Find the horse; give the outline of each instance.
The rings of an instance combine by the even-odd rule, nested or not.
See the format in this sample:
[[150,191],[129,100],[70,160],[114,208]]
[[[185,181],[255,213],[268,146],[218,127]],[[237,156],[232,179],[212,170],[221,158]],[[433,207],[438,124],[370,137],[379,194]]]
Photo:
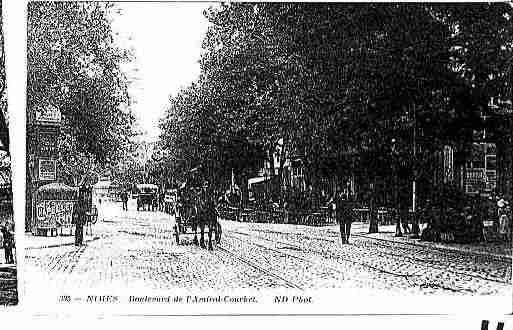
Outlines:
[[211,250],[213,249],[212,244],[212,234],[215,233],[215,241],[217,245],[220,241],[221,237],[221,226],[218,221],[218,212],[216,206],[216,200],[214,192],[209,189],[205,187],[199,195],[200,197],[198,205],[198,215],[196,219],[200,228],[200,246],[204,247],[204,233],[205,227],[208,227],[208,249]]
[[[205,241],[205,227],[208,227],[208,249],[213,251],[212,234],[215,233],[215,239],[216,243],[219,243],[221,238],[221,227],[217,219],[217,213],[214,196],[208,191],[210,190],[204,188],[200,191],[191,191],[185,196],[183,201],[180,205],[179,212],[187,222],[180,225],[182,225],[182,231],[185,232],[185,227],[188,223],[194,233],[193,243],[197,245],[199,244],[202,248],[206,248]],[[198,242],[198,227],[200,232],[200,238]]]

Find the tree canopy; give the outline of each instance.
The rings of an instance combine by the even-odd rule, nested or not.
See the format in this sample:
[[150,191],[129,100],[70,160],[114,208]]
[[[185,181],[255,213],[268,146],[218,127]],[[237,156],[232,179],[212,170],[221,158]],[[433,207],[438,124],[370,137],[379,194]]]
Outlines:
[[[130,100],[127,90],[129,81],[121,69],[121,64],[132,59],[131,53],[115,44],[113,31],[111,25],[111,16],[118,14],[115,7],[112,3],[38,2],[31,2],[28,8],[28,61],[27,100],[29,113],[37,107],[52,106],[60,110],[63,118],[62,133],[59,138],[60,164],[63,169],[62,173],[76,172],[72,160],[90,162],[104,165],[115,161],[121,150],[128,145],[134,118],[129,108]],[[69,157],[73,153],[76,157]]]
[[2,3],[0,3],[0,110],[0,137],[1,149],[9,153],[9,144],[8,115],[7,110],[6,87],[5,64],[4,34],[3,36],[3,16]]
[[[204,158],[199,149],[221,159],[220,145],[226,141],[243,141],[247,149],[264,151],[254,154],[258,160],[272,154],[280,143],[281,161],[300,154],[310,172],[323,175],[346,176],[358,169],[363,177],[388,176],[393,169],[393,163],[410,173],[414,162],[428,163],[430,153],[447,143],[469,142],[473,130],[484,127],[481,115],[487,112],[492,98],[511,99],[512,9],[511,4],[383,4],[231,3],[212,7],[205,14],[210,24],[204,41],[201,62],[201,75],[196,82],[171,99],[169,109],[162,123],[162,139],[166,147],[181,153],[182,157],[199,162]],[[418,158],[414,160],[412,156],[414,129],[419,136]],[[244,149],[240,146],[229,150],[229,158],[236,159]],[[238,163],[241,167],[251,167],[256,161]],[[404,175],[411,180],[411,174]]]

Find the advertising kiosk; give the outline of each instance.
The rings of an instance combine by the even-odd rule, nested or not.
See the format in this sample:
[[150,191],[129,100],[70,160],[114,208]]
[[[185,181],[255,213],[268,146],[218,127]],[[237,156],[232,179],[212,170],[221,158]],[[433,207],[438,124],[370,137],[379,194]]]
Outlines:
[[42,186],[37,189],[35,196],[36,213],[32,225],[34,235],[47,236],[49,232],[51,236],[57,235],[58,228],[62,236],[64,228],[72,235],[72,219],[73,209],[78,193],[78,189],[66,185],[61,183],[51,183]]

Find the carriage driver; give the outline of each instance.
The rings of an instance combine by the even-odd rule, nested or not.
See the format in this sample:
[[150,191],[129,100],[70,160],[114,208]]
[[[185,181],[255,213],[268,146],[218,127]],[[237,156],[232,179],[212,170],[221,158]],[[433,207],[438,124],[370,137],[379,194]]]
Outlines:
[[205,181],[203,184],[201,197],[206,206],[207,216],[211,217],[212,216],[216,217],[217,216],[216,205],[216,200],[214,190],[212,186],[209,182],[210,181]]
[[177,199],[175,205],[175,215],[176,217],[180,217],[184,215],[184,209],[188,203],[189,197],[189,192],[187,191],[188,187],[184,186],[178,189],[177,195]]

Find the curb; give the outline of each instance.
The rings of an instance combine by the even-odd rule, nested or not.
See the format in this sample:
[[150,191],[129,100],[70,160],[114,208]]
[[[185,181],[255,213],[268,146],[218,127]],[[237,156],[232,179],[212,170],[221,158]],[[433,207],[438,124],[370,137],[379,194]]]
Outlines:
[[[56,244],[37,246],[27,247],[24,249],[29,250],[39,249],[52,248],[67,246],[70,246],[75,244],[74,242],[70,242],[68,243]],[[98,240],[101,238],[97,236],[87,240],[82,241],[84,242],[82,243],[94,242],[92,241]]]

